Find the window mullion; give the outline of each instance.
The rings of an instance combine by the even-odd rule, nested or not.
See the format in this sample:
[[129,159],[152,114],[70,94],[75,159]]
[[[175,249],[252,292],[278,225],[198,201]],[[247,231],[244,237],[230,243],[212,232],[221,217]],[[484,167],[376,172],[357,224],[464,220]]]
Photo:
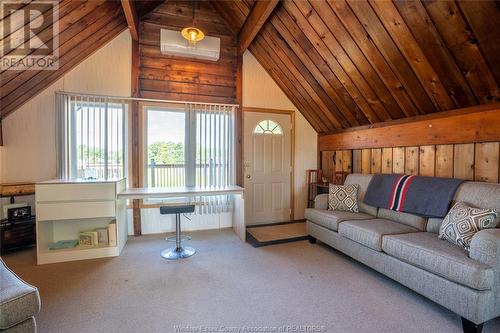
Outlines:
[[185,159],[186,163],[185,172],[186,178],[185,182],[186,186],[195,186],[196,182],[196,116],[194,108],[188,104],[186,107],[186,120],[185,140],[186,144],[185,151]]

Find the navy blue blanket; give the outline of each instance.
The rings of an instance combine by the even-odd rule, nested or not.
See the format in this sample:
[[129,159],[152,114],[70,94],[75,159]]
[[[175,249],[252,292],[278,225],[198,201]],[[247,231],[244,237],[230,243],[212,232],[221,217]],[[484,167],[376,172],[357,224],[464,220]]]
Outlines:
[[463,180],[447,178],[412,176],[408,175],[388,174],[376,174],[372,179],[369,185],[364,199],[364,203],[372,206],[429,217],[437,217],[441,218],[445,216],[449,210],[449,207],[456,191]]

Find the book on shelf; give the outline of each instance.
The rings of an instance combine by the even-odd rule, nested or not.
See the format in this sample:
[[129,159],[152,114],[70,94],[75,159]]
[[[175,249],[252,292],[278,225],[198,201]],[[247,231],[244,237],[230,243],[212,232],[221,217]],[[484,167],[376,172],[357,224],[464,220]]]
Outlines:
[[116,220],[113,220],[108,226],[108,238],[109,246],[117,246],[117,237]]
[[94,247],[98,245],[98,233],[95,231],[85,231],[79,233],[79,246],[84,247]]
[[51,250],[64,249],[69,248],[73,248],[77,246],[79,242],[78,240],[60,240],[58,241],[53,243],[49,243],[47,247]]
[[98,233],[98,245],[108,245],[109,243],[108,231],[108,227],[103,227],[105,228],[98,228],[94,230]]

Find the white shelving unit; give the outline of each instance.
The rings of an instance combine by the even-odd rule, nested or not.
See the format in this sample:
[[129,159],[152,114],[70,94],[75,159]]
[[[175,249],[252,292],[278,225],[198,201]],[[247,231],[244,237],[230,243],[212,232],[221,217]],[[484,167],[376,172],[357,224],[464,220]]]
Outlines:
[[[126,179],[107,180],[57,179],[43,182],[36,184],[37,238],[37,263],[42,264],[107,257],[119,256],[127,240],[128,234],[126,216],[126,200],[118,200],[118,194],[126,189]],[[80,232],[108,226],[112,220],[116,220],[117,246],[79,247],[54,250],[49,249],[49,243],[64,240],[78,239]]]

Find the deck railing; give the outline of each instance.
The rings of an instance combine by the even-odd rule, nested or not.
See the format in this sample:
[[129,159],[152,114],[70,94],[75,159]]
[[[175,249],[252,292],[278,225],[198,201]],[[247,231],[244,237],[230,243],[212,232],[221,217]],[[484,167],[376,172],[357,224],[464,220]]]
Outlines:
[[[180,187],[185,186],[185,164],[157,164],[152,161],[148,166],[147,182],[149,187]],[[209,184],[216,185],[222,184],[229,176],[227,173],[227,168],[225,164],[205,163],[197,163],[195,170],[196,185],[201,186]]]
[[[185,186],[185,164],[157,164],[151,161],[147,168],[147,187],[181,187]],[[220,185],[226,182],[229,177],[226,164],[206,163],[197,163],[195,171],[196,185],[201,186],[209,184],[214,185]],[[86,178],[90,177],[100,179],[105,178],[105,168],[104,164],[94,164],[90,165],[86,165],[81,169],[78,170],[78,177],[82,178]],[[108,178],[118,178],[123,176],[123,167],[119,165],[108,164]]]

